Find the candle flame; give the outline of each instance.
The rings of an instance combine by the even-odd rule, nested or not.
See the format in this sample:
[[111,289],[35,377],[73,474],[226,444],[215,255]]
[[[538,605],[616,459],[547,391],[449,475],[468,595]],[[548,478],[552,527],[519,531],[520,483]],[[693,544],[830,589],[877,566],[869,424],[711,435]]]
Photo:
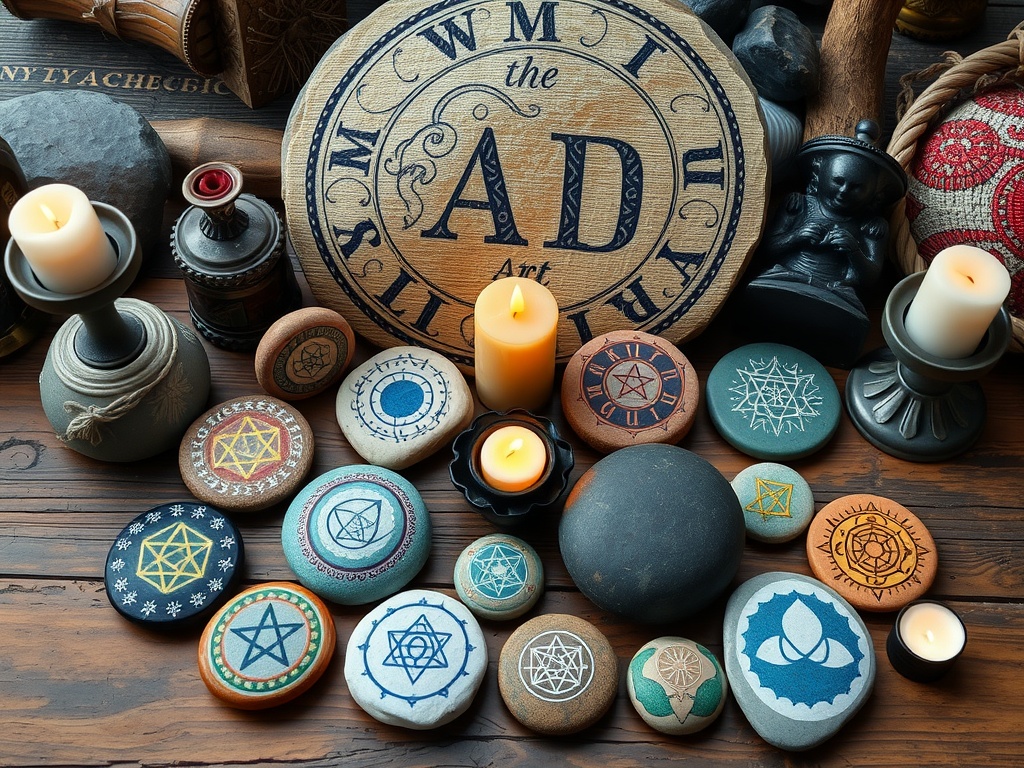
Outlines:
[[510,308],[513,318],[525,310],[525,300],[520,286],[518,284],[514,286],[510,299]]
[[505,455],[506,459],[511,457],[515,453],[523,448],[524,442],[522,438],[516,438],[509,444],[508,449]]
[[45,217],[51,221],[54,226],[55,230],[59,230],[61,228],[61,224],[57,217],[51,209],[43,203],[39,203],[39,206]]

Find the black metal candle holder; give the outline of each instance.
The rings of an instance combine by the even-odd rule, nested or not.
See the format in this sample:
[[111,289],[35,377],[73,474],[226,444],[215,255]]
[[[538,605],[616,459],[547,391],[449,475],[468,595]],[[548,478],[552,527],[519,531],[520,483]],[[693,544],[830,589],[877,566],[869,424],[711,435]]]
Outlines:
[[[501,527],[517,526],[558,502],[566,490],[569,476],[574,466],[572,446],[560,436],[554,424],[549,420],[520,409],[504,412],[487,412],[476,418],[469,428],[456,437],[453,446],[454,457],[449,466],[452,483],[463,492],[467,501],[489,521]],[[521,491],[509,492],[495,489],[485,481],[480,465],[480,454],[483,443],[494,431],[507,426],[520,426],[535,432],[544,445],[547,457],[545,468],[540,478],[531,486]]]
[[878,349],[865,356],[850,373],[845,389],[846,403],[851,419],[863,436],[882,451],[906,460],[924,462],[945,460],[961,453],[973,445],[984,428],[987,408],[983,391],[977,382],[996,364],[1008,347],[1012,333],[1010,316],[1005,307],[1000,309],[974,354],[961,359],[945,359],[929,353],[915,343],[906,330],[905,315],[926,274],[921,272],[905,277],[889,294],[882,319],[882,332],[888,347]]
[[[906,605],[898,614],[894,625],[887,638],[886,649],[889,660],[895,670],[905,677],[916,682],[932,682],[946,674],[962,653],[966,645],[967,632],[960,616],[940,602],[931,600],[919,600]],[[964,641],[958,652],[949,658],[941,660],[931,660],[920,656],[908,647],[901,633],[901,620],[908,609],[923,603],[933,603],[949,610],[950,614],[958,620],[964,629]]]

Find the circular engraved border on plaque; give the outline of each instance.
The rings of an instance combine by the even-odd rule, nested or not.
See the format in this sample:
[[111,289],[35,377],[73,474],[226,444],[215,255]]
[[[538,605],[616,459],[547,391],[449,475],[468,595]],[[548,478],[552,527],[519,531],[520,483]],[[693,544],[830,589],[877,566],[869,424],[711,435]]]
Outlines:
[[345,313],[357,330],[378,345],[416,344],[438,351],[465,368],[472,365],[475,297],[490,281],[510,276],[533,278],[551,289],[560,305],[558,358],[563,361],[590,338],[615,329],[636,328],[680,342],[704,329],[736,283],[760,234],[766,206],[768,177],[764,132],[751,86],[727,48],[681,4],[658,0],[447,0],[427,6],[417,0],[391,0],[350,31],[326,54],[295,105],[286,133],[283,192],[293,243],[317,301]]

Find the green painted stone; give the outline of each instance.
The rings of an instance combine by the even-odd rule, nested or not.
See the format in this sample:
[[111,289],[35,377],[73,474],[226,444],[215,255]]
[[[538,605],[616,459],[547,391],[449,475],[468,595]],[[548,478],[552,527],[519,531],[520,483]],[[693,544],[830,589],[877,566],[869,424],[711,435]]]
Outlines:
[[709,375],[706,386],[706,401],[711,420],[723,438],[740,451],[756,458],[783,461],[807,456],[822,448],[832,437],[837,429],[842,408],[839,393],[830,374],[818,361],[800,350],[782,344],[758,343],[736,349],[721,358]]
[[747,535],[752,539],[769,543],[779,543],[789,541],[797,537],[806,529],[814,515],[814,499],[810,486],[800,474],[791,468],[781,464],[767,462],[753,465],[741,471],[731,482],[743,510]]
[[491,534],[474,541],[460,555],[455,565],[454,583],[457,594],[464,604],[478,617],[496,620],[512,619],[522,615],[535,605],[543,590],[543,566],[535,550],[520,538],[505,534]]
[[631,702],[642,719],[655,730],[672,735],[687,735],[701,730],[711,724],[721,713],[727,696],[728,686],[726,675],[714,654],[701,645],[685,638],[666,636],[650,641],[635,654],[629,665],[627,675],[627,689]]

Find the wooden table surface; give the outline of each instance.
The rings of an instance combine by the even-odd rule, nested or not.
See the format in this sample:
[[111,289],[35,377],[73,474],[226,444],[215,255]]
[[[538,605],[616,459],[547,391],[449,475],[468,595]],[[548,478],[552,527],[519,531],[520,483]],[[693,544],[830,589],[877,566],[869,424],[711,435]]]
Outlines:
[[[486,679],[469,711],[450,725],[425,734],[382,725],[363,713],[348,694],[341,669],[345,643],[366,608],[332,608],[340,642],[333,664],[313,690],[290,705],[254,714],[230,709],[211,696],[199,678],[195,658],[199,630],[176,636],[151,633],[123,620],[108,604],[101,578],[107,551],[126,521],[153,506],[188,498],[173,452],[125,466],[97,463],[66,448],[55,438],[40,408],[37,379],[49,341],[58,324],[55,319],[44,336],[0,367],[0,765],[94,765],[243,764],[454,766],[565,764],[596,766],[659,765],[680,759],[703,765],[1019,765],[1024,763],[1024,499],[1024,356],[1005,358],[983,382],[991,417],[976,447],[952,461],[930,465],[909,463],[883,454],[864,441],[844,414],[835,440],[818,454],[793,464],[812,486],[818,508],[845,494],[868,492],[894,498],[925,522],[938,543],[939,571],[929,597],[947,601],[963,616],[969,635],[967,650],[948,677],[927,686],[900,677],[887,662],[884,646],[894,615],[864,614],[879,659],[875,693],[847,727],[825,745],[804,754],[787,754],[768,745],[754,732],[731,696],[718,722],[692,738],[671,738],[650,730],[635,713],[625,692],[625,664],[643,643],[663,633],[687,636],[721,654],[724,597],[693,619],[662,627],[637,626],[598,609],[576,590],[558,555],[556,515],[522,534],[539,550],[547,573],[547,592],[530,615],[566,611],[595,623],[611,640],[619,659],[620,688],[611,712],[590,730],[565,738],[541,738],[520,726],[503,707],[496,681],[497,654],[516,623],[483,622],[491,660]],[[188,70],[163,52],[107,38],[94,29],[50,22],[18,22],[0,10],[0,100],[43,88],[95,88],[127,101],[151,119],[209,114],[283,128],[288,99],[252,113],[219,87],[157,90],[123,86],[125,73],[156,73],[181,85]],[[457,554],[475,538],[492,531],[448,481],[447,450],[404,472],[422,493],[435,525],[431,558],[411,586],[452,592],[452,571]],[[239,520],[248,553],[246,583],[292,578],[279,544],[284,505]],[[360,460],[340,434],[331,392],[297,404],[314,429],[317,445],[311,476]],[[185,292],[166,252],[153,256],[131,292],[189,324]],[[257,390],[251,356],[207,347],[214,376],[210,404]],[[753,462],[720,439],[703,409],[682,446],[708,459],[729,479]],[[802,537],[781,547],[747,543],[737,583],[770,569],[809,573]],[[730,327],[728,312],[685,349],[703,382],[720,355],[745,341]],[[999,40],[1024,16],[1021,2],[992,2],[983,28],[951,46],[966,54]],[[896,37],[887,76],[890,112],[898,75],[936,60],[941,47]],[[576,440],[575,480],[600,457]],[[91,84],[87,71],[123,73],[115,88]],[[546,412],[567,436],[570,431],[554,404]],[[184,204],[176,196],[167,207],[168,226]],[[60,69],[80,70],[62,85]],[[841,391],[847,373],[831,370]]]

